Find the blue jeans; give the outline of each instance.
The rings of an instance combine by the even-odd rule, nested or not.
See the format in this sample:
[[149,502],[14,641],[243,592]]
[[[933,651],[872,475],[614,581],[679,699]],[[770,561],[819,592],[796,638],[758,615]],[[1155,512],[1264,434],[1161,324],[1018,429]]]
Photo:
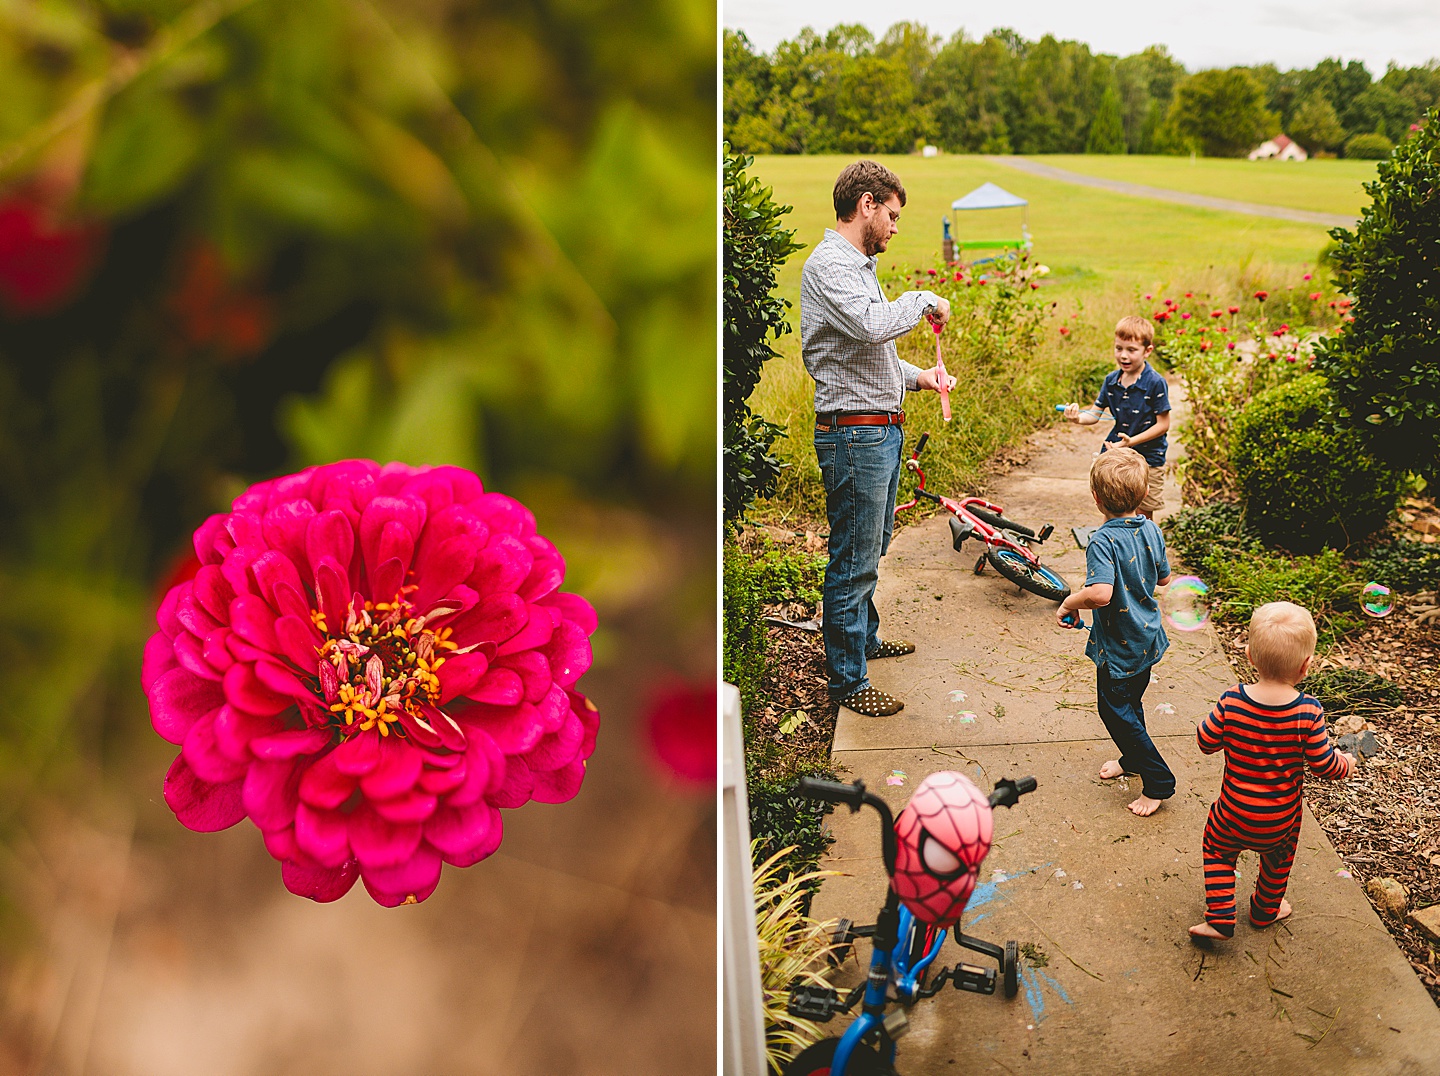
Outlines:
[[900,425],[884,426],[841,426],[828,432],[815,430],[814,441],[824,487],[830,528],[829,557],[825,575],[823,624],[830,697],[838,700],[868,686],[866,651],[877,643],[879,616],[873,602],[880,557],[887,551],[891,536],[904,437]]
[[1151,670],[1147,668],[1137,675],[1124,678],[1112,678],[1104,664],[1097,666],[1097,698],[1100,717],[1120,752],[1119,763],[1126,772],[1141,775],[1143,794],[1153,799],[1164,800],[1174,795],[1176,785],[1175,778],[1148,734],[1143,711],[1143,694],[1150,681]]

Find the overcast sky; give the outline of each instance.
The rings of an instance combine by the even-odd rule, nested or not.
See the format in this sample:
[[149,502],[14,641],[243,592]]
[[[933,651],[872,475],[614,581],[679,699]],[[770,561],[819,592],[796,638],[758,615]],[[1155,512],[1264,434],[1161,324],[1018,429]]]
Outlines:
[[959,28],[974,40],[997,27],[1010,27],[1031,41],[1046,34],[1087,43],[1094,52],[1127,55],[1161,43],[1190,70],[1274,62],[1283,69],[1308,68],[1327,56],[1363,60],[1375,77],[1383,73],[1389,61],[1411,67],[1440,57],[1440,0],[1215,0],[1171,6],[1125,0],[1031,0],[1018,4],[981,3],[971,0],[936,4],[901,0],[722,0],[723,26],[744,31],[756,49],[767,52],[808,25],[821,33],[840,23],[864,23],[878,38],[896,21],[915,21],[947,39]]

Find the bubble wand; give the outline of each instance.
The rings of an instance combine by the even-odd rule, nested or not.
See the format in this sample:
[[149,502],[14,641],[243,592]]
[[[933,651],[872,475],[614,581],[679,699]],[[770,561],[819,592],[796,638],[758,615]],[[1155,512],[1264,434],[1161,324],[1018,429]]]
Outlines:
[[943,420],[947,423],[951,421],[951,411],[949,397],[948,377],[941,354],[940,343],[940,336],[943,326],[937,322],[932,322],[932,327],[936,335],[936,357],[937,387],[940,396]]

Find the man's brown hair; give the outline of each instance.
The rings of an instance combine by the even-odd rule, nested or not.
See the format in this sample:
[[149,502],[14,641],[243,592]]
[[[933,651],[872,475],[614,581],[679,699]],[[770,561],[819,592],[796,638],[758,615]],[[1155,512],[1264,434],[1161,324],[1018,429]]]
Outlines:
[[1150,321],[1140,316],[1130,315],[1120,319],[1116,326],[1114,335],[1117,339],[1140,343],[1143,347],[1148,349],[1153,345],[1154,329]]
[[1090,478],[1091,489],[1102,508],[1111,516],[1118,517],[1133,513],[1143,501],[1148,490],[1150,464],[1137,451],[1127,447],[1115,447],[1102,452],[1091,469]]
[[865,193],[869,193],[877,203],[884,203],[893,195],[898,195],[900,206],[906,205],[906,193],[898,177],[886,167],[872,160],[859,160],[846,167],[840,174],[835,184],[833,198],[837,221],[848,222],[855,217],[860,199]]

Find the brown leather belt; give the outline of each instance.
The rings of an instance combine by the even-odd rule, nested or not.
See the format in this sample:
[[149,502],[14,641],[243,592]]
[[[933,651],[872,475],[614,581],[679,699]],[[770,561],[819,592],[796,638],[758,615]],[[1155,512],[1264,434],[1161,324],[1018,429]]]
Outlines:
[[833,412],[816,414],[816,429],[828,432],[839,426],[876,426],[903,425],[906,413],[902,412],[854,413]]

